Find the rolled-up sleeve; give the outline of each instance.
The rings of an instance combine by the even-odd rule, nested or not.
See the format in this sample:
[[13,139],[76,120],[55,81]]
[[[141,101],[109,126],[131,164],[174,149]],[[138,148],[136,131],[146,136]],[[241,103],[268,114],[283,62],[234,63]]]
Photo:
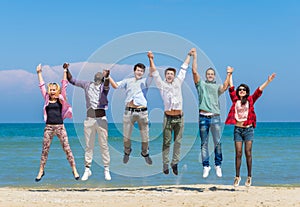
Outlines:
[[188,64],[184,63],[181,65],[181,68],[177,77],[181,82],[185,79],[187,68],[188,70]]

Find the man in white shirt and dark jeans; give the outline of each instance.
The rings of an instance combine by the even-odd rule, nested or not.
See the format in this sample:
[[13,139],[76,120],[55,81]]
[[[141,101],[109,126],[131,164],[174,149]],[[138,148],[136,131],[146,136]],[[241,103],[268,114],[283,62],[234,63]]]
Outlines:
[[148,88],[151,83],[152,79],[148,74],[147,78],[143,78],[145,71],[145,64],[139,63],[134,66],[134,77],[130,78],[126,78],[116,83],[110,76],[109,78],[111,86],[116,89],[125,89],[126,94],[125,103],[125,111],[123,117],[123,130],[124,148],[124,152],[123,163],[125,164],[129,161],[129,157],[132,150],[131,145],[131,140],[130,140],[134,124],[137,121],[142,139],[142,150],[141,154],[144,158],[147,164],[152,165],[152,160],[149,155],[148,144],[149,146],[149,131],[148,120],[147,101],[146,96]]
[[181,68],[177,77],[175,77],[176,73],[176,68],[167,68],[165,71],[165,80],[163,81],[160,76],[158,71],[156,69],[154,62],[154,56],[152,52],[148,52],[148,56],[150,64],[150,70],[157,87],[160,91],[164,104],[163,142],[162,154],[163,162],[163,174],[169,174],[169,156],[170,146],[172,138],[172,133],[174,130],[174,140],[173,155],[171,163],[171,167],[174,174],[178,176],[178,163],[180,159],[180,149],[184,124],[183,114],[182,107],[182,94],[181,87],[185,77],[186,73],[190,60],[190,52],[187,56]]

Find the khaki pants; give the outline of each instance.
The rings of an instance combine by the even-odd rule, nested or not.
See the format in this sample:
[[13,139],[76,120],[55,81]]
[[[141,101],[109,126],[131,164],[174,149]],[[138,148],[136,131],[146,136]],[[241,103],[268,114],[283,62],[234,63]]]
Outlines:
[[174,138],[173,155],[171,165],[177,164],[179,162],[180,158],[180,151],[182,136],[184,125],[183,116],[180,118],[172,118],[169,116],[164,115],[163,132],[163,143],[162,152],[163,164],[169,164],[169,154],[172,137],[172,131],[174,131]]
[[91,167],[93,156],[93,155],[96,133],[98,134],[98,139],[100,147],[103,164],[105,166],[109,166],[110,162],[110,157],[108,143],[108,126],[106,116],[102,116],[104,117],[94,118],[89,118],[88,116],[84,122],[84,133],[86,146],[85,149],[85,166],[87,167]]
[[123,126],[124,152],[129,155],[131,151],[131,141],[130,139],[134,125],[135,122],[137,122],[139,127],[140,132],[142,139],[142,147],[141,147],[143,156],[148,154],[148,151],[149,135],[148,116],[148,111],[134,112],[129,111],[125,110],[125,112],[123,116]]

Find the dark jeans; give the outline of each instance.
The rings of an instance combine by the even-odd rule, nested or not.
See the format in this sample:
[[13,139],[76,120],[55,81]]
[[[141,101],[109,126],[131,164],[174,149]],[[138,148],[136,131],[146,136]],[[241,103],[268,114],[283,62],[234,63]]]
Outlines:
[[201,142],[201,148],[202,164],[205,168],[205,166],[209,166],[209,157],[211,153],[208,146],[209,140],[209,131],[211,131],[212,136],[214,144],[215,161],[215,165],[217,166],[221,165],[222,159],[221,141],[220,143],[221,135],[221,131],[220,116],[215,116],[209,117],[201,115],[199,115],[199,126]]

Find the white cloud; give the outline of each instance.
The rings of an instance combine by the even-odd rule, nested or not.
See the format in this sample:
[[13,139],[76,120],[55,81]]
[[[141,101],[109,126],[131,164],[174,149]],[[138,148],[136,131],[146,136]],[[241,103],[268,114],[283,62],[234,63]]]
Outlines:
[[[0,108],[0,113],[1,115],[0,122],[43,122],[42,117],[42,110],[43,100],[40,94],[37,75],[35,69],[30,72],[22,69],[16,70],[4,70],[0,71],[0,91],[4,97],[8,97],[2,104],[6,105]],[[94,75],[95,73],[104,69],[111,69],[111,76],[117,81],[121,80],[126,77],[133,75],[133,65],[123,64],[114,64],[114,65],[98,63],[77,62],[79,63],[71,63],[69,68],[75,78],[83,80],[93,80]],[[108,120],[111,122],[122,122],[122,118],[124,110],[124,91],[118,90],[110,89],[109,96],[109,101]],[[195,91],[193,83],[190,72],[187,76],[183,89],[184,96],[188,95],[188,98],[184,101],[185,121],[196,121],[197,117],[193,109],[197,111]],[[162,119],[163,110],[162,108],[163,104],[158,91],[153,83],[153,87],[149,92],[148,96],[149,100],[149,107],[153,110],[148,112],[150,120],[156,122]],[[55,66],[43,65],[43,77],[46,83],[51,82],[56,82],[60,83],[63,73],[63,69],[61,65]],[[68,96],[69,102],[73,104],[74,110],[78,104],[81,107],[79,112],[75,111],[77,118],[80,114],[80,120],[85,118],[85,102],[83,93],[77,93],[74,95],[82,97],[80,103],[73,103],[73,93],[75,89],[72,85],[69,85],[68,90]],[[157,67],[162,77],[163,75],[163,69],[167,67]],[[116,117],[112,117],[112,114],[116,114],[120,114]],[[147,68],[145,76],[149,73],[149,69]],[[82,90],[77,87],[76,90]],[[74,119],[73,121],[79,121]]]

